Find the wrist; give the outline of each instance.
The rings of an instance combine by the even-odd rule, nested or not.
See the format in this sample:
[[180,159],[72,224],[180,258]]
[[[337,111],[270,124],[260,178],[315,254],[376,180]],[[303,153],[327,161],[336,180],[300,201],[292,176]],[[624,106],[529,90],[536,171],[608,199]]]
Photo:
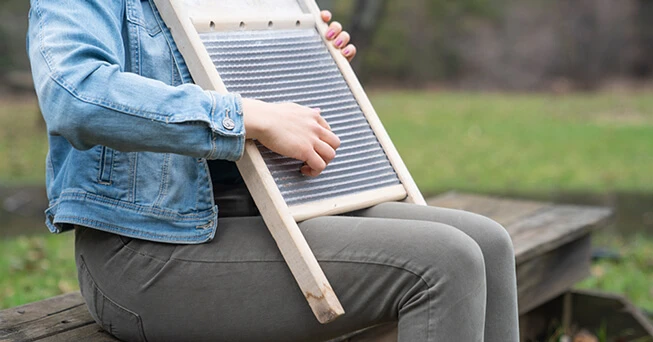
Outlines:
[[244,118],[244,122],[246,134],[246,139],[256,139],[262,135],[265,130],[265,120],[262,120],[261,114],[264,114],[262,108],[265,104],[264,102],[256,100],[243,98],[242,101],[242,110]]

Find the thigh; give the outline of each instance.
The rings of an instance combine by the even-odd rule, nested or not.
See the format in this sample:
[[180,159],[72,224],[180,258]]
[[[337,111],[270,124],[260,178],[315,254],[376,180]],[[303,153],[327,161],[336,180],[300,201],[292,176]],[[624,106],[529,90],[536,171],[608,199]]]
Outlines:
[[[326,217],[308,220],[299,224],[302,231],[345,309],[345,316],[325,326],[317,322],[261,218],[221,218],[215,240],[199,245],[169,245],[124,238],[88,229],[86,238],[78,240],[78,254],[83,255],[91,274],[107,296],[139,315],[147,338],[152,340],[299,341],[327,339],[380,323],[397,321],[400,309],[413,294],[437,283],[453,282],[467,277],[470,268],[478,268],[478,259],[483,260],[478,247],[469,237],[452,227],[434,222],[354,217]],[[476,283],[454,288],[462,295],[474,290]]]
[[465,233],[478,243],[486,257],[486,262],[493,260],[514,260],[513,248],[511,239],[506,229],[488,217],[465,211],[431,206],[426,206],[397,202],[386,202],[370,208],[354,212],[350,215],[361,217],[392,218],[396,219],[417,220],[441,223],[455,228]]

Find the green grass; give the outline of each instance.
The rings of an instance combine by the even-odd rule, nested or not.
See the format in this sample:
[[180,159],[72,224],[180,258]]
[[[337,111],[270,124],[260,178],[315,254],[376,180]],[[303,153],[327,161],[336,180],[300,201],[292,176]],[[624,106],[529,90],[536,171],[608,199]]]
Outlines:
[[39,300],[78,289],[74,259],[74,235],[70,233],[59,235],[48,235],[24,236],[8,239],[0,239],[0,309],[15,306],[26,303]]
[[591,289],[598,289],[609,292],[623,294],[640,307],[653,314],[653,237],[640,235],[627,239],[617,236],[605,234],[597,234],[594,245],[608,248],[620,254],[621,258],[617,260],[600,260],[594,263],[591,270],[592,276],[578,284],[578,288]]
[[[590,193],[599,194],[619,192],[653,193],[653,93],[614,93],[557,95],[523,94],[518,95],[439,92],[376,91],[371,93],[371,98],[385,126],[423,192],[430,195],[449,190],[510,194]],[[61,235],[49,235],[0,239],[0,308],[10,307],[76,289],[72,233]],[[42,184],[46,147],[45,130],[35,103],[20,104],[0,103],[0,159],[0,184]],[[622,239],[609,234],[597,239],[597,244],[621,250],[624,255],[622,262],[599,261],[593,268],[593,276],[579,285],[585,288],[595,288],[624,293],[642,307],[653,310],[653,237],[641,235],[636,238]]]
[[20,103],[12,101],[0,100],[0,161],[0,184],[44,184],[45,158],[47,150],[47,137],[45,131],[45,125],[39,111],[35,100],[31,99]]
[[518,193],[587,192],[600,193],[616,191],[653,191],[653,94],[577,94],[566,96],[407,92],[382,93],[373,93],[372,100],[386,128],[423,192],[432,194],[451,189],[491,193]]

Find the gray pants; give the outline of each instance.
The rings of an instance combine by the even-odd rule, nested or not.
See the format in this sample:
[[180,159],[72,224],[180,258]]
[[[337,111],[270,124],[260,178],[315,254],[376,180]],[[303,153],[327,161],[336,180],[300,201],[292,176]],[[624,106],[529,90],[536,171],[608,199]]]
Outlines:
[[454,341],[471,341],[506,342],[519,341],[514,257],[510,238],[501,226],[485,217],[461,211],[399,203],[386,203],[345,216],[324,217],[307,220],[299,225],[347,313],[331,324],[321,325],[315,318],[260,217],[221,218],[214,241],[199,245],[171,245],[133,239],[81,227],[76,228],[76,257],[82,293],[95,320],[114,336],[127,341],[323,341],[371,326],[395,322],[398,326],[398,340],[407,342]]

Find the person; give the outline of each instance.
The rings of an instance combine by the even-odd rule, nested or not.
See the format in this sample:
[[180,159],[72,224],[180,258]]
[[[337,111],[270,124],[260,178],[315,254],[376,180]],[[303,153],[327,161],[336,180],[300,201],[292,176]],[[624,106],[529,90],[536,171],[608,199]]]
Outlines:
[[[49,150],[46,160],[46,183],[50,206],[46,211],[46,225],[55,234],[75,228],[75,252],[81,291],[92,317],[109,333],[125,341],[322,341],[381,324],[397,324],[399,341],[518,341],[514,254],[507,231],[490,219],[466,212],[400,203],[386,203],[344,215],[310,219],[298,224],[347,313],[334,322],[323,325],[316,320],[262,220],[255,212],[217,209],[247,207],[249,202],[233,195],[243,186],[233,162],[241,157],[245,140],[255,138],[275,152],[307,162],[300,172],[313,177],[320,174],[334,157],[339,141],[315,109],[292,104],[273,104],[204,90],[193,84],[187,67],[152,0],[78,0],[58,1],[30,0],[28,48],[39,105],[48,128]],[[326,38],[351,59],[357,52],[339,23],[332,22]],[[233,125],[220,124],[230,112]],[[324,21],[330,21],[330,13],[323,12]]]

